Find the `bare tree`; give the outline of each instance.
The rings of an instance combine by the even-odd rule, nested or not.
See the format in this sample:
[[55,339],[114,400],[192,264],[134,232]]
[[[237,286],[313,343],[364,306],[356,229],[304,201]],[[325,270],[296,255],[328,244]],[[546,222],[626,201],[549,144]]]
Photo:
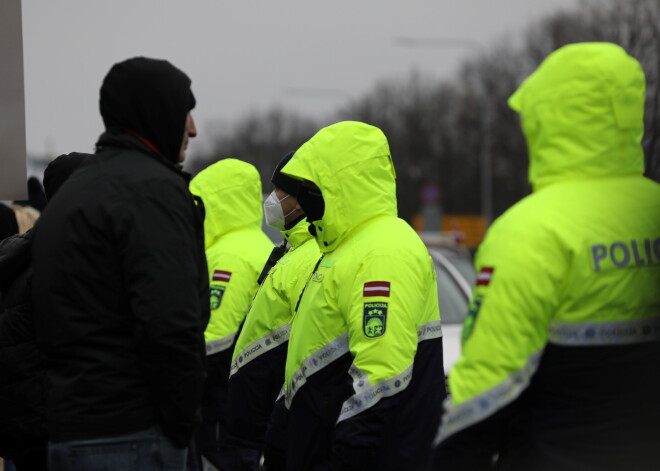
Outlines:
[[370,92],[348,104],[326,120],[316,121],[279,109],[250,114],[217,138],[212,155],[205,156],[204,166],[223,157],[233,156],[252,162],[259,168],[266,184],[276,163],[285,153],[298,147],[323,126],[339,120],[358,120],[379,126],[387,135],[397,171],[399,214],[408,221],[419,209],[419,188],[427,182],[442,186],[446,213],[484,213],[484,201],[489,200],[494,217],[530,192],[527,173],[527,151],[517,115],[508,107],[507,100],[524,78],[535,69],[548,54],[565,44],[588,41],[609,41],[620,45],[639,60],[645,72],[647,83],[644,140],[646,175],[660,182],[660,0],[586,0],[577,8],[550,16],[531,26],[521,47],[501,41],[464,64],[455,80],[439,82],[414,71],[406,77],[379,81]]
[[270,188],[270,178],[276,165],[285,154],[298,148],[318,130],[318,123],[313,120],[280,108],[275,108],[262,113],[254,112],[241,119],[220,133],[216,138],[211,152],[196,161],[191,169],[191,173],[196,173],[211,164],[221,159],[231,157],[240,159],[251,163],[259,170],[264,188]]
[[539,63],[547,54],[568,43],[592,41],[607,41],[620,45],[630,54],[639,60],[644,70],[647,84],[647,96],[645,114],[645,133],[643,143],[645,154],[645,174],[656,181],[660,181],[660,112],[660,2],[656,0],[584,0],[578,10],[569,12],[563,12],[547,18],[528,31],[525,52],[534,63]]
[[454,92],[448,85],[442,84],[413,71],[407,78],[380,81],[370,93],[340,109],[335,118],[339,120],[357,120],[369,123],[382,129],[388,138],[397,174],[397,196],[400,216],[409,220],[419,209],[419,190],[426,182],[438,185],[446,191],[452,181],[450,173],[446,171],[448,153],[446,136],[437,131],[441,128],[439,121],[452,114],[450,110]]

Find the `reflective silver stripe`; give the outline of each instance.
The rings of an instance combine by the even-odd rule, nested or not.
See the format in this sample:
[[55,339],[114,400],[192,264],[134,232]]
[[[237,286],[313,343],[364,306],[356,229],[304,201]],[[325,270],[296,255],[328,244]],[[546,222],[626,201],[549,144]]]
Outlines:
[[526,364],[521,370],[514,372],[497,385],[465,402],[458,405],[452,405],[449,396],[444,403],[446,412],[443,417],[442,422],[434,442],[434,447],[450,436],[486,418],[513,401],[526,389],[533,375],[537,370],[543,349],[529,356]]
[[343,403],[337,423],[348,419],[373,406],[383,398],[392,396],[406,389],[412,378],[413,370],[412,364],[399,374],[389,379],[380,382],[371,386],[366,378],[366,374],[363,374],[365,383],[361,386],[353,385],[357,392]]
[[284,395],[285,393],[284,384],[283,384],[278,395],[276,399],[276,402],[280,400]]
[[218,468],[213,465],[208,459],[203,456],[201,456],[202,466],[203,471],[219,471]]
[[442,337],[441,319],[436,320],[430,321],[423,325],[418,328],[418,343],[427,340]]
[[207,342],[206,343],[206,354],[207,356],[226,350],[231,347],[237,334],[237,331],[224,337]]
[[[349,371],[354,380],[353,386],[356,394],[343,403],[345,407],[352,401],[353,406],[359,401],[360,409],[353,412],[347,418],[377,403],[379,399],[405,389],[412,376],[412,365],[397,376],[384,381],[372,386],[365,373],[360,370],[353,364]],[[325,346],[303,361],[300,368],[295,373],[286,392],[286,404],[288,408],[296,392],[305,384],[307,377],[318,371],[345,353],[349,351],[347,332]],[[426,323],[418,328],[418,342],[442,337],[441,320],[437,319]],[[405,375],[410,369],[410,376]]]
[[353,388],[355,392],[359,392],[372,386],[366,373],[360,369],[353,363],[349,369],[349,373],[353,380]]
[[[356,415],[374,405],[383,397],[388,397],[405,390],[412,378],[412,373],[413,365],[411,365],[402,372],[394,377],[380,382],[375,385],[371,384],[366,373],[361,370],[353,363],[348,373],[353,377],[353,388],[356,393],[343,403],[338,423]],[[441,319],[437,319],[426,323],[418,328],[418,344],[423,341],[442,337]]]
[[549,329],[548,341],[554,344],[565,346],[599,346],[632,344],[660,340],[660,317],[615,321],[593,322],[581,323],[553,322]]
[[303,360],[300,367],[294,374],[286,390],[285,397],[286,395],[285,403],[287,408],[290,407],[291,402],[297,391],[305,384],[308,377],[325,367],[349,351],[348,340],[348,331],[330,342]]
[[244,350],[237,355],[230,368],[230,377],[238,371],[240,367],[244,366],[254,359],[289,340],[290,326],[290,322],[270,332],[265,336],[248,345]]

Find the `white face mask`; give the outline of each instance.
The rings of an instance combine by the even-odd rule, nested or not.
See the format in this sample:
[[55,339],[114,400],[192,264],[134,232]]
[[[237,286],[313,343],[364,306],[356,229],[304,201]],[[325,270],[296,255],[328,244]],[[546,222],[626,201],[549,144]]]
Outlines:
[[287,194],[283,199],[279,200],[274,190],[266,199],[263,204],[265,218],[268,225],[279,230],[285,230],[285,218],[294,212],[295,208],[287,214],[285,215],[282,208],[281,203],[283,201],[291,195]]

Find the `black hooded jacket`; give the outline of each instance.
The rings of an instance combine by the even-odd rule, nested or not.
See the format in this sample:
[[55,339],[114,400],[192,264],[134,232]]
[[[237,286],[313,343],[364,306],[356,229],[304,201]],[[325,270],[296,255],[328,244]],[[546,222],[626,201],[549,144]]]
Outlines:
[[[27,459],[33,464],[35,457],[42,456],[45,461],[47,441],[46,420],[46,371],[43,356],[37,344],[35,321],[31,296],[32,266],[32,230],[22,234],[17,234],[0,241],[0,456],[17,460],[25,464]],[[44,171],[44,189],[38,180],[31,180],[50,199],[70,176],[85,162],[90,155],[79,153],[57,156]],[[44,209],[46,202],[45,197],[40,208]]]
[[97,142],[97,154],[71,177],[50,203],[34,229],[34,279],[33,288],[38,337],[48,362],[48,375],[51,385],[48,406],[49,440],[56,442],[117,436],[159,425],[175,446],[186,447],[198,416],[205,373],[204,330],[208,321],[208,282],[203,240],[203,219],[188,190],[188,178],[175,163],[183,137],[186,115],[193,104],[189,78],[167,62],[138,57],[113,66],[101,88],[101,110],[107,129]]
[[38,448],[45,448],[47,438],[45,421],[46,397],[45,370],[40,352],[37,346],[30,294],[32,232],[12,236],[0,242],[0,457],[11,459]]

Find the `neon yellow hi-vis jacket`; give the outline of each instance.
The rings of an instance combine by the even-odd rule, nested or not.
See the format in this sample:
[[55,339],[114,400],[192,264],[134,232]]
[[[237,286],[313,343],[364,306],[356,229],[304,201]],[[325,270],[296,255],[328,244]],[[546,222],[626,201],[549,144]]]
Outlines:
[[[295,418],[300,415],[316,416],[318,421],[304,421],[311,429],[289,430],[303,440],[290,457],[302,469],[313,467],[314,452],[321,448],[336,445],[341,449],[366,447],[383,459],[395,451],[394,440],[413,455],[426,459],[434,431],[408,422],[424,415],[437,425],[444,395],[441,329],[434,267],[426,248],[412,228],[397,216],[394,169],[387,140],[379,129],[360,122],[341,122],[322,129],[298,150],[282,172],[296,178],[313,182],[321,189],[326,209],[321,220],[312,222],[316,229],[318,245],[324,256],[307,284],[292,324],[285,370],[285,397],[291,416],[291,424],[302,424]],[[398,401],[398,406],[379,410],[375,416],[368,413],[389,399]],[[388,436],[392,430],[408,430],[406,437]],[[391,457],[392,462],[401,462],[401,457]],[[313,427],[331,427],[318,432]],[[388,423],[390,428],[384,431],[382,423]],[[424,349],[427,355],[416,355]],[[346,378],[352,378],[347,388]]]
[[[478,252],[475,263],[478,274],[471,310],[464,326],[462,355],[449,376],[451,400],[439,436],[440,441],[484,421],[527,392],[525,405],[530,408],[531,431],[519,430],[519,437],[535,441],[526,448],[538,459],[550,460],[554,457],[569,460],[549,469],[575,469],[565,464],[577,453],[589,469],[610,469],[605,460],[615,457],[618,449],[638,441],[625,434],[637,427],[644,431],[645,414],[657,421],[660,406],[658,342],[660,338],[660,185],[643,177],[642,137],[645,84],[640,64],[617,46],[607,43],[584,43],[564,46],[547,58],[510,98],[509,105],[520,113],[530,156],[529,177],[534,192],[512,207],[491,226]],[[587,465],[593,459],[604,460],[603,467]]]
[[308,230],[309,223],[303,218],[292,229],[281,231],[291,248],[270,270],[254,298],[233,352],[229,375],[228,400],[230,404],[227,420],[229,434],[247,447],[263,449],[269,421],[284,380],[284,370],[292,316],[300,295],[316,263],[321,256],[316,243]]
[[[232,376],[255,359],[288,341],[292,316],[302,290],[310,276],[315,264],[321,256],[317,245],[308,230],[309,224],[304,218],[289,230],[281,231],[291,247],[269,272],[254,298],[250,307],[242,330],[235,347],[232,360],[230,374]],[[277,366],[269,364],[267,368],[272,369]]]
[[261,185],[259,174],[253,165],[236,159],[225,159],[211,165],[199,173],[190,183],[190,192],[202,198],[205,208],[205,244],[210,284],[211,317],[205,333],[207,355],[226,350],[233,344],[239,327],[245,317],[249,304],[258,288],[257,280],[274,245],[261,229],[263,215]]

